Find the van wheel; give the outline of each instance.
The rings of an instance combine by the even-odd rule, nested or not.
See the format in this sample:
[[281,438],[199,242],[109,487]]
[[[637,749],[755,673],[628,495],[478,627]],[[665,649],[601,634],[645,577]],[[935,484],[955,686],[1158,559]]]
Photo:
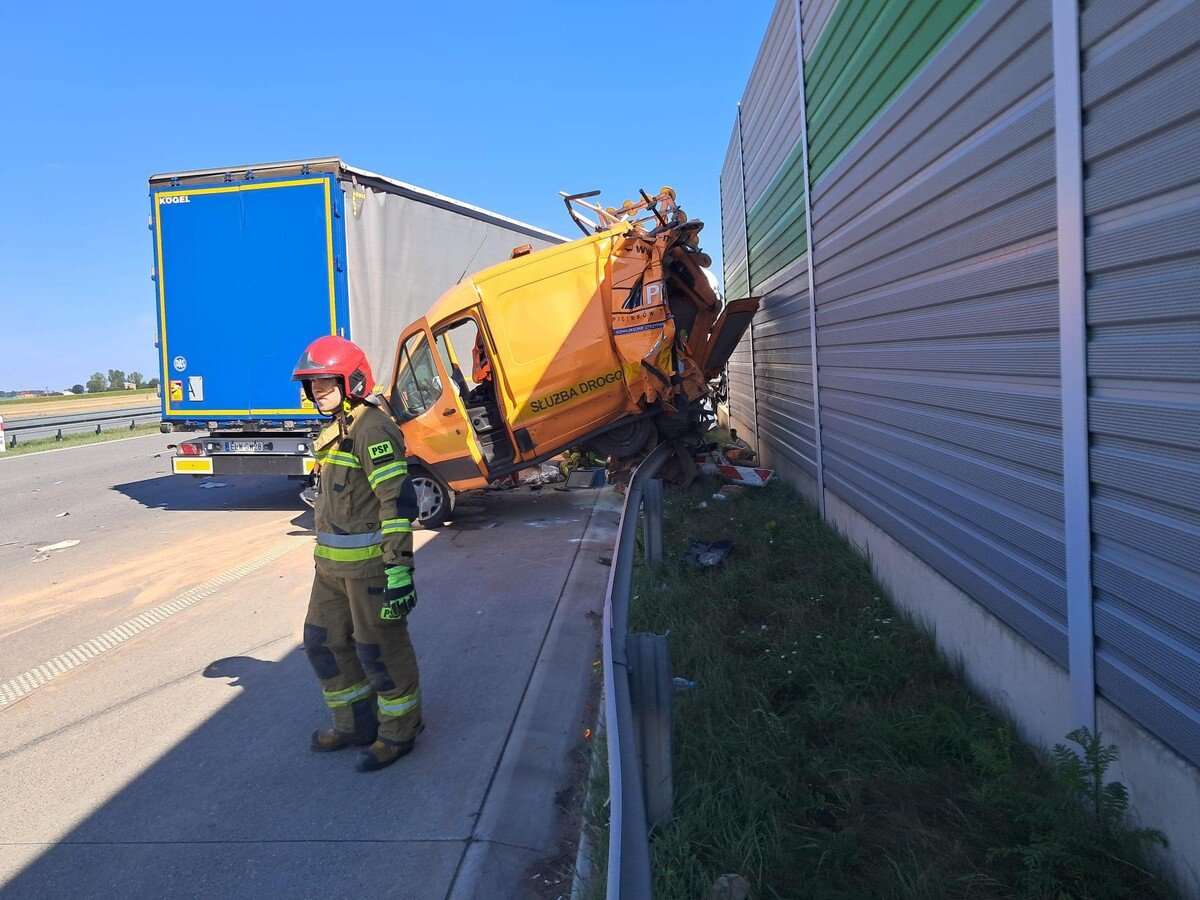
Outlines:
[[418,522],[428,528],[436,528],[444,524],[453,511],[455,495],[437,476],[420,466],[412,466],[409,471],[409,479],[416,495],[418,511]]
[[619,459],[633,456],[642,451],[655,434],[654,424],[647,417],[632,422],[628,422],[606,431],[591,439],[590,446],[600,454]]

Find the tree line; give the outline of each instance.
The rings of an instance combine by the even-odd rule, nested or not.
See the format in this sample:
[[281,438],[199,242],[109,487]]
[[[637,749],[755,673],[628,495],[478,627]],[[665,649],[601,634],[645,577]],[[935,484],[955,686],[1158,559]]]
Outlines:
[[146,380],[140,372],[133,371],[127,374],[123,371],[116,369],[109,369],[107,377],[101,372],[95,372],[88,380],[86,385],[76,384],[69,390],[76,394],[126,390],[128,385],[132,385],[134,389],[149,388],[155,388],[159,386],[159,381],[157,377]]

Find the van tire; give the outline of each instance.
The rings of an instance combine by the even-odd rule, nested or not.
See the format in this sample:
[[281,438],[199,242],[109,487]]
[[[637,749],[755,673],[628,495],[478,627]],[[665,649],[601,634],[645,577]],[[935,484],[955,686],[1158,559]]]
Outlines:
[[419,513],[416,521],[425,528],[437,528],[443,526],[451,517],[455,503],[455,493],[433,472],[420,465],[410,465],[408,477],[416,494]]
[[649,418],[643,418],[626,422],[593,437],[587,445],[601,455],[608,456],[618,459],[635,456],[642,451],[655,435],[655,426]]

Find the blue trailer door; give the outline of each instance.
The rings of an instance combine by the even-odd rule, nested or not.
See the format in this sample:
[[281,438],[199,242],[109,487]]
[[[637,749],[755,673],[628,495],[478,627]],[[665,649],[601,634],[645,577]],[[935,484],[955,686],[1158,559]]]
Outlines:
[[315,176],[288,180],[152,190],[155,242],[164,415],[174,419],[315,418],[314,410],[302,407],[298,385],[290,380],[291,370],[306,345],[321,334],[345,333],[344,288],[340,283],[334,256],[344,239],[336,215],[342,193],[330,176]]

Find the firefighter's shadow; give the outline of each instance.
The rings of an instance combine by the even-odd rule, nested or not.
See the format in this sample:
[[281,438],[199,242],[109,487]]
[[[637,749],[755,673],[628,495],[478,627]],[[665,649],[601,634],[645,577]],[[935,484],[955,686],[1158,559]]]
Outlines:
[[213,661],[203,671],[203,677],[213,679],[221,678],[229,679],[227,686],[246,689],[253,689],[267,682],[276,663],[247,656],[234,656]]
[[[234,655],[213,661],[202,671],[210,686],[194,695],[216,710],[112,796],[96,803],[95,810],[6,883],[0,873],[0,893],[7,897],[67,896],[81,888],[109,896],[300,896],[280,888],[280,872],[303,873],[306,895],[340,896],[348,852],[336,848],[362,849],[352,840],[364,833],[364,823],[396,821],[397,797],[420,798],[424,810],[434,809],[423,786],[438,755],[420,746],[403,768],[390,769],[384,779],[355,772],[356,753],[314,754],[308,748],[311,729],[329,725],[329,714],[302,648],[294,648],[277,660]],[[139,720],[122,739],[146,741],[154,724]],[[321,858],[307,861],[288,847],[314,847]],[[164,706],[158,713],[164,720],[180,714],[179,707]]]
[[304,484],[276,476],[239,476],[226,478],[214,477],[197,478],[177,475],[164,475],[158,477],[114,485],[110,488],[149,509],[204,511],[255,510],[300,510],[305,506],[299,495]]

